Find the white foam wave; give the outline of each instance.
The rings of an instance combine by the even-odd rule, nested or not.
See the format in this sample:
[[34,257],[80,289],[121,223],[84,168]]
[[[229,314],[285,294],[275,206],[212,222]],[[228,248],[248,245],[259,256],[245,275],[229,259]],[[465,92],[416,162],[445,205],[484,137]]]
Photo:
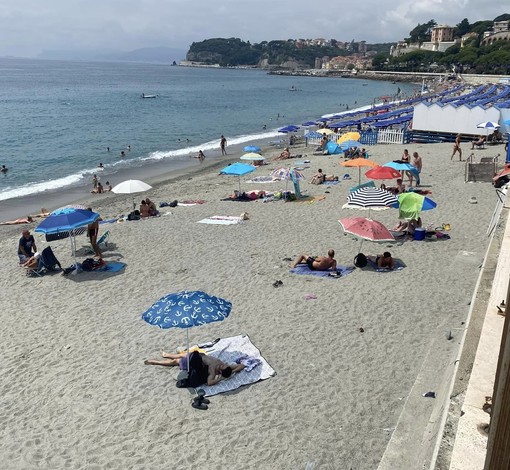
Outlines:
[[39,182],[29,183],[20,187],[14,188],[8,188],[0,193],[0,200],[5,200],[23,196],[31,195],[51,190],[59,189],[77,183],[83,179],[82,173],[79,174],[75,174],[54,180]]

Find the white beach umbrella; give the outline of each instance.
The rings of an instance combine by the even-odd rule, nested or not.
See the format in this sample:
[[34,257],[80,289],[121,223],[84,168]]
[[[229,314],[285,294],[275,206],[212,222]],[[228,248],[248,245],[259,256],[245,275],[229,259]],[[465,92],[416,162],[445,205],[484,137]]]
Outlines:
[[[112,192],[118,194],[132,194],[147,191],[153,187],[139,180],[127,180],[120,183],[112,188]],[[133,197],[133,208],[137,207],[136,206]]]

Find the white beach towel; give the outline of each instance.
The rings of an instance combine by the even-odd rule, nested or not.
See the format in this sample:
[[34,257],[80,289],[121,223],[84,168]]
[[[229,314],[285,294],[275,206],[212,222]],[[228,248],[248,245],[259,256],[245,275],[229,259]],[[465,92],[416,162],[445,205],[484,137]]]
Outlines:
[[232,337],[222,338],[211,348],[206,350],[207,354],[218,358],[222,361],[228,363],[235,363],[236,359],[247,355],[251,358],[255,358],[260,360],[260,365],[258,365],[248,372],[243,370],[235,374],[231,377],[212,386],[204,385],[196,388],[204,389],[206,397],[234,390],[242,386],[250,384],[270,378],[276,374],[274,370],[261,355],[259,350],[252,344],[250,338],[246,335],[239,335]]
[[273,183],[280,180],[276,180],[271,176],[257,176],[259,177],[255,177],[250,180],[246,181],[246,183]]
[[243,222],[243,218],[238,216],[213,216],[201,220],[196,223],[200,223],[209,224],[230,225],[239,224]]

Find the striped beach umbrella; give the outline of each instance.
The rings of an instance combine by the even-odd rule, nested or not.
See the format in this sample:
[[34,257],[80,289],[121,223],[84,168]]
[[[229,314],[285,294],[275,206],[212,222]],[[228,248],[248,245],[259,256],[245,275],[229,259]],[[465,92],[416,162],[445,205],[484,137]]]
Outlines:
[[380,188],[367,187],[363,187],[351,193],[347,198],[347,203],[342,206],[344,208],[364,209],[369,210],[371,209],[376,210],[381,210],[388,209],[392,204],[396,204],[398,201],[396,195]]

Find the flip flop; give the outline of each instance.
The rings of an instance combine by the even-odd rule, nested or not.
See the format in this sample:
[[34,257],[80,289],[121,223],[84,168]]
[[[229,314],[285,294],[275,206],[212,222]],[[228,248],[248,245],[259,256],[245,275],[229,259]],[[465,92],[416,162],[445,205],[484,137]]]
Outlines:
[[209,409],[207,405],[203,403],[199,403],[198,401],[193,401],[192,403],[192,407],[196,409],[205,410]]

